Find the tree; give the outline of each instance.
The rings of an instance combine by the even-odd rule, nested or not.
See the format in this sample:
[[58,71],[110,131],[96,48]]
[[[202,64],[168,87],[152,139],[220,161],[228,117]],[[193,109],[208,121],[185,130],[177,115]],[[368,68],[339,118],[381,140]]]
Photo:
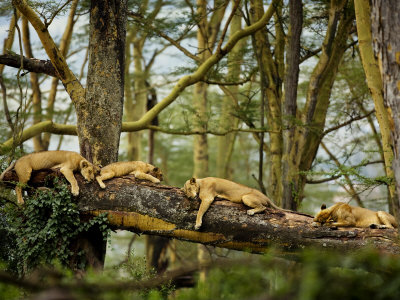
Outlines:
[[[390,117],[387,106],[384,102],[383,96],[382,79],[380,76],[378,62],[373,53],[372,44],[371,22],[370,15],[370,9],[369,2],[365,1],[355,0],[355,7],[357,23],[357,28],[359,43],[359,47],[364,69],[366,74],[368,86],[374,101],[376,113],[382,138],[382,149],[385,162],[385,168],[386,174],[390,179],[394,176],[392,167],[393,155],[391,136]],[[398,198],[395,193],[395,187],[393,183],[389,183],[390,201],[390,207],[398,220],[400,218],[399,209],[399,203],[392,199]]]
[[[400,193],[399,195],[400,188],[399,137],[400,128],[399,117],[400,113],[399,104],[399,91],[400,69],[399,67],[400,57],[399,53],[400,43],[398,36],[400,28],[396,15],[400,8],[398,1],[372,1],[371,23],[375,58],[379,63],[382,82],[383,86],[378,85],[378,92],[383,93],[383,100],[376,104],[376,110],[380,110],[383,118],[387,118],[387,123],[381,126],[382,137],[384,134],[382,131],[390,129],[390,135],[393,141],[390,141],[388,137],[382,142],[390,145],[393,148],[383,152],[394,153],[393,161],[388,163],[385,167],[390,168],[392,165],[396,184],[396,193],[393,193],[394,197],[392,204],[393,210],[399,220]],[[374,83],[380,79],[375,79]]]
[[[105,165],[112,162],[117,161],[122,117],[123,102],[125,33],[127,9],[125,1],[117,1],[113,3],[106,1],[91,1],[90,13],[89,66],[86,90],[81,84],[66,63],[64,56],[54,42],[47,29],[49,24],[44,24],[32,8],[24,1],[13,1],[13,5],[27,18],[35,29],[56,72],[58,78],[60,79],[74,104],[77,115],[77,129],[81,154],[90,161],[96,164]],[[90,259],[98,269],[104,263],[105,251],[105,244],[99,231],[97,236],[83,237],[90,243],[82,243],[90,246],[86,248],[87,253],[96,259]]]

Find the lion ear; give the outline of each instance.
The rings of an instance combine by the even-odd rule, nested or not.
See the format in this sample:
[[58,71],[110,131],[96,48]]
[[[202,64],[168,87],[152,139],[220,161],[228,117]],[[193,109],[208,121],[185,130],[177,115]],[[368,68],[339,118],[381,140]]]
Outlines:
[[84,160],[83,159],[80,163],[80,165],[81,169],[86,168],[90,165],[89,164],[88,161]]
[[159,170],[159,168],[158,167],[154,167],[153,171],[156,172],[160,171]]
[[192,177],[190,180],[191,185],[192,184],[196,183],[196,178]]
[[326,204],[322,204],[321,206],[321,210],[326,209]]

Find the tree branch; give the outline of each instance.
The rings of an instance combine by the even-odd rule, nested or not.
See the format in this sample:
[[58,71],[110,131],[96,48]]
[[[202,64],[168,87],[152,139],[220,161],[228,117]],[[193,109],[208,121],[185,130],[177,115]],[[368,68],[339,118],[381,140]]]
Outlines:
[[332,127],[324,131],[322,134],[324,136],[331,132],[335,131],[339,129],[348,125],[349,125],[355,121],[361,120],[365,118],[367,118],[374,113],[375,113],[375,110],[371,110],[371,111],[366,114],[367,115],[359,116],[352,118],[345,122],[337,125],[337,126]]
[[[38,73],[42,73],[50,76],[57,77],[56,71],[53,66],[49,60],[41,60],[33,58],[29,58],[23,57],[23,64],[24,70],[28,70],[30,72]],[[16,68],[21,68],[21,56],[17,54],[11,53],[0,55],[0,64],[1,64]]]
[[[400,254],[397,231],[388,229],[350,228],[334,230],[324,227],[316,228],[312,226],[313,217],[300,213],[269,209],[262,213],[251,216],[247,215],[245,206],[227,201],[215,201],[204,216],[202,227],[200,231],[195,231],[194,227],[199,201],[187,199],[179,188],[137,180],[132,176],[124,176],[106,181],[106,189],[102,190],[97,183],[85,183],[81,175],[76,173],[80,188],[80,194],[77,198],[78,207],[82,215],[95,216],[107,211],[110,224],[116,228],[129,230],[138,233],[150,234],[232,249],[262,253],[274,246],[282,250],[282,255],[308,247],[317,247],[323,249],[336,249],[342,251],[353,251],[370,245],[384,252],[395,254]],[[29,185],[34,186],[42,185],[46,176],[62,176],[59,171],[44,171],[34,172]],[[14,171],[9,171],[4,175],[4,180],[9,182],[17,179]]]
[[46,26],[32,8],[28,4],[25,0],[13,0],[12,3],[18,10],[23,15],[27,18],[34,28],[52,64],[56,71],[57,76],[62,82],[71,99],[75,105],[80,103],[83,101],[85,94],[85,90],[75,76],[68,66],[64,57],[56,45],[49,32]]
[[[229,133],[234,132],[248,132],[254,134],[264,132],[275,132],[264,128],[233,128],[229,130],[219,131],[209,130],[203,131],[181,130],[167,129],[157,126],[152,125],[132,126],[127,122],[123,122],[122,125],[121,132],[131,132],[149,129],[150,130],[156,131],[168,134],[179,135],[191,135],[210,134],[219,136],[223,136]],[[77,135],[77,130],[76,125],[70,125],[54,123],[51,121],[43,121],[32,126],[24,130],[18,140],[19,143],[22,143],[31,138],[41,133],[47,132],[48,133],[66,135]],[[13,144],[13,138],[10,138],[2,144],[0,144],[0,154],[3,154],[11,148]]]

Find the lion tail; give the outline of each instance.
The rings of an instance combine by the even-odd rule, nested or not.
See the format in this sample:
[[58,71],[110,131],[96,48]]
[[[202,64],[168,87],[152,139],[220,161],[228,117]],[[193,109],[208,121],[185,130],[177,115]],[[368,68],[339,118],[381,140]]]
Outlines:
[[11,163],[10,166],[3,171],[0,176],[0,179],[2,182],[5,174],[6,173],[12,169],[15,165],[16,161],[15,161]]

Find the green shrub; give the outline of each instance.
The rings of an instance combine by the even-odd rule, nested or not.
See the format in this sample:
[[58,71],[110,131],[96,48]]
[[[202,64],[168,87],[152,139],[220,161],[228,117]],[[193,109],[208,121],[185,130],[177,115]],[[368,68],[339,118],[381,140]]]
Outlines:
[[52,264],[55,259],[63,265],[68,265],[72,268],[82,268],[85,266],[71,266],[70,261],[73,256],[79,255],[83,257],[83,253],[74,253],[71,249],[71,243],[81,234],[95,227],[102,229],[104,239],[107,239],[108,233],[107,216],[103,214],[86,222],[81,222],[78,208],[74,201],[66,183],[56,178],[53,184],[54,188],[50,189],[37,189],[33,195],[29,197],[25,197],[25,203],[23,207],[19,208],[9,205],[3,208],[3,216],[6,216],[6,221],[7,226],[2,228],[3,232],[5,229],[9,240],[13,240],[14,245],[8,248],[8,255],[7,260],[11,269],[15,268],[20,275],[30,271],[39,265],[45,264]]

